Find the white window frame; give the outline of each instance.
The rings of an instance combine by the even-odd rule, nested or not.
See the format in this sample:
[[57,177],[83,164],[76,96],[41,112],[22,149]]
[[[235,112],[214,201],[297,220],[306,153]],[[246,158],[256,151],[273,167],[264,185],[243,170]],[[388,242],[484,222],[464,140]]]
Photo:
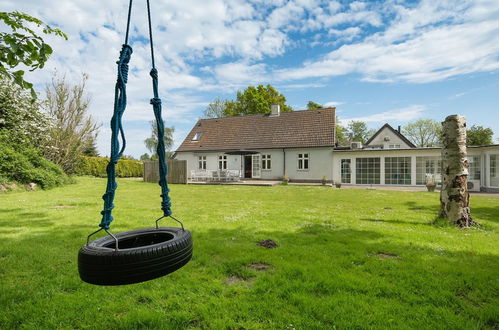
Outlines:
[[262,154],[261,157],[262,161],[262,165],[261,169],[264,170],[271,170],[271,155],[269,154]]
[[[350,184],[352,181],[352,159],[348,158],[343,158],[345,159],[340,159],[340,173],[341,181],[339,182]],[[348,164],[348,166],[344,166],[344,164]],[[346,180],[347,175],[348,176],[348,180]]]
[[310,154],[308,153],[298,153],[298,170],[303,171],[308,171],[310,167]]
[[203,134],[202,132],[197,132],[192,139],[192,141],[199,141]]
[[207,168],[207,156],[198,156],[198,169],[201,170],[206,170]]
[[253,155],[252,156],[252,178],[260,178],[261,176],[261,161],[260,154],[255,154]]
[[221,170],[227,170],[227,155],[219,155],[218,158],[218,169]]

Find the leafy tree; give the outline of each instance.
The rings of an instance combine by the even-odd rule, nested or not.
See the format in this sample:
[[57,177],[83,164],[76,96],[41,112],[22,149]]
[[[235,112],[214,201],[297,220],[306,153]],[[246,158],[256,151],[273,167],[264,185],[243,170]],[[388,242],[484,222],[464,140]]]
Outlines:
[[67,82],[65,76],[60,77],[55,74],[51,83],[47,85],[46,90],[47,99],[45,103],[47,113],[51,119],[53,124],[49,132],[50,135],[49,146],[44,155],[50,160],[62,167],[66,173],[73,173],[77,168],[80,158],[84,151],[96,138],[100,126],[96,124],[92,117],[87,112],[90,100],[85,91],[86,85],[87,75],[83,74],[82,80],[79,84],[73,85]]
[[[146,147],[152,154],[151,159],[156,159],[157,155],[156,151],[158,142],[158,133],[157,126],[155,121],[151,121],[151,137],[147,138],[144,142]],[[174,142],[173,138],[173,134],[176,128],[172,127],[164,127],[164,137],[165,151],[167,151],[172,147]]]
[[228,100],[223,100],[219,98],[217,98],[212,102],[210,103],[204,111],[203,113],[203,117],[206,118],[220,118],[225,116],[225,113],[227,108]]
[[23,89],[30,89],[32,98],[36,99],[36,94],[33,88],[33,84],[24,80],[24,70],[15,70],[15,68],[22,64],[29,68],[30,71],[43,68],[50,55],[53,53],[52,48],[44,42],[43,38],[35,31],[28,26],[34,25],[42,30],[43,34],[51,34],[65,38],[67,41],[67,36],[60,30],[45,24],[40,20],[27,14],[15,11],[16,12],[0,12],[0,19],[11,31],[6,33],[4,27],[0,33],[0,77],[12,81]]
[[144,153],[144,154],[140,156],[140,160],[150,160],[151,157],[150,156],[148,153]]
[[365,143],[369,138],[371,134],[371,132],[368,128],[365,122],[359,121],[350,121],[347,130],[346,135],[350,142],[351,141],[355,141]]
[[49,136],[47,132],[50,125],[49,117],[42,112],[40,102],[34,101],[28,93],[12,82],[5,78],[0,78],[0,133],[3,132],[8,135],[10,142],[17,145],[31,145],[39,148],[45,146]]
[[482,126],[473,125],[472,127],[467,130],[467,145],[469,146],[488,145],[493,144],[493,137],[494,131],[490,128],[485,128]]
[[88,141],[86,141],[85,145],[83,148],[82,153],[84,156],[93,157],[99,157],[99,155],[97,147],[97,142],[95,137],[89,137]]
[[441,124],[436,121],[432,119],[421,119],[410,123],[403,127],[403,134],[413,143],[418,147],[432,147],[437,146],[441,144]]
[[336,131],[336,141],[338,145],[342,146],[346,146],[349,144],[349,140],[347,134],[347,128],[341,125],[339,121],[338,117],[336,117],[336,123],[335,127]]
[[307,104],[307,110],[314,110],[323,108],[323,105],[317,103],[312,101],[309,101]]
[[249,86],[243,91],[238,91],[237,96],[235,101],[228,101],[226,104],[225,114],[230,116],[254,114],[262,113],[266,114],[270,113],[271,104],[279,104],[281,111],[285,112],[294,110],[291,107],[285,104],[286,100],[285,96],[270,85],[265,86],[261,85],[255,86]]
[[293,110],[289,105],[285,104],[286,100],[285,96],[270,85],[265,86],[261,85],[255,86],[249,86],[243,91],[237,91],[236,100],[221,100],[219,97],[210,103],[203,113],[203,118],[218,118],[222,117],[255,114],[261,113],[266,114],[270,113],[271,104],[279,104],[282,112],[293,111]]

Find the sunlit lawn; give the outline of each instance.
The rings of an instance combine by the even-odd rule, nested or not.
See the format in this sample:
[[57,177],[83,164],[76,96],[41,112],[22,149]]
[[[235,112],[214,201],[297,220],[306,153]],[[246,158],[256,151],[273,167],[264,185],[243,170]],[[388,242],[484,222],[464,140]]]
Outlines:
[[[461,230],[442,224],[432,225],[439,206],[438,193],[335,189],[322,187],[292,186],[258,187],[172,185],[174,212],[192,232],[195,244],[194,257],[188,265],[171,275],[145,283],[118,287],[99,287],[80,282],[77,272],[76,256],[87,235],[98,227],[105,179],[79,178],[77,184],[46,191],[0,194],[0,329],[23,328],[41,329],[54,328],[171,328],[292,329],[356,328],[473,329],[499,327],[499,197],[474,196],[471,201],[473,217],[483,226],[479,229]],[[116,232],[150,226],[159,215],[159,185],[133,180],[121,180],[116,199],[115,220],[112,230]],[[267,249],[254,243],[270,238],[280,245],[274,249]]]

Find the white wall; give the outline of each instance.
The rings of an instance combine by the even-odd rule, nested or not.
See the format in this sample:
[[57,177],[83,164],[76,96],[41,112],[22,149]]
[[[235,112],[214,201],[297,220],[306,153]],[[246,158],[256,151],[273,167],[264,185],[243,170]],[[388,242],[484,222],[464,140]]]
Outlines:
[[[282,149],[265,149],[261,150],[255,150],[261,153],[260,156],[265,155],[271,155],[271,170],[261,170],[261,179],[268,180],[281,180],[283,176],[284,160],[284,154]],[[261,157],[260,160],[261,162]]]
[[[321,180],[323,176],[326,176],[329,181],[332,177],[333,173],[332,160],[333,162],[332,153],[332,147],[324,147],[322,148],[316,148],[286,149],[286,174],[289,176],[290,180]],[[298,170],[298,153],[309,153],[309,170]]]
[[227,169],[232,170],[240,170],[241,168],[240,155],[226,155],[222,152],[218,153],[206,153],[184,152],[177,152],[175,158],[179,160],[187,160],[188,177],[190,177],[191,171],[199,169],[198,160],[198,156],[206,156],[206,170],[218,170],[219,155],[223,155],[227,156]]
[[[381,173],[380,184],[385,184],[384,171],[384,157],[411,157],[411,185],[416,185],[416,157],[441,156],[441,149],[424,149],[378,150],[334,151],[328,147],[323,148],[293,148],[285,149],[286,167],[286,173],[291,180],[320,180],[324,175],[329,180],[341,181],[341,159],[351,159],[351,183],[355,184],[356,180],[355,173],[355,159],[362,157],[380,157]],[[499,187],[499,179],[490,177],[490,155],[499,153],[499,146],[478,148],[468,148],[468,155],[474,155],[481,156],[482,168],[481,175],[482,187]],[[281,180],[284,172],[284,154],[282,149],[262,149],[256,150],[262,154],[271,154],[272,170],[261,170],[261,180]],[[218,156],[224,152],[205,153],[183,152],[176,152],[176,159],[187,160],[188,174],[193,170],[198,170],[198,156],[202,155],[207,157],[207,170],[218,170]],[[227,155],[228,169],[235,170],[241,170],[241,155]],[[298,153],[309,153],[309,170],[298,170]]]
[[[272,180],[282,180],[284,173],[284,166],[286,167],[286,173],[291,180],[320,180],[324,176],[331,180],[332,174],[332,151],[328,146],[323,148],[299,148],[285,149],[285,153],[282,149],[266,149],[254,150],[260,153],[260,162],[261,160],[261,155],[271,155],[271,170],[261,170],[261,179]],[[198,156],[207,156],[207,170],[218,170],[218,156],[225,154],[222,152],[206,153],[184,152],[177,152],[175,158],[179,160],[187,160],[188,173],[190,177],[191,170],[198,170]],[[244,162],[244,158],[241,164],[241,156],[237,155],[227,155],[228,169],[235,170],[239,170],[244,169],[240,166]],[[309,170],[298,170],[298,154],[309,153]],[[284,155],[286,159],[286,164],[284,165]]]

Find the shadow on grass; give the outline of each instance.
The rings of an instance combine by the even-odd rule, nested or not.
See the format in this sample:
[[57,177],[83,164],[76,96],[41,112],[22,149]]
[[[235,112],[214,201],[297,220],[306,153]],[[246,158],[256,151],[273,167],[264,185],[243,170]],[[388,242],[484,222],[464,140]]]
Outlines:
[[[4,312],[5,327],[13,326],[23,318],[38,322],[40,328],[49,327],[44,313],[54,315],[51,321],[67,327],[87,327],[97,323],[105,327],[136,328],[148,323],[153,328],[166,326],[184,328],[194,324],[207,328],[223,323],[232,328],[244,327],[251,328],[247,322],[270,321],[280,329],[291,323],[300,328],[358,328],[383,327],[389,318],[393,328],[437,328],[444,324],[450,328],[493,327],[499,322],[494,311],[495,299],[491,288],[495,286],[498,265],[497,255],[449,251],[436,247],[427,247],[409,242],[402,244],[395,238],[375,231],[338,228],[332,223],[310,223],[302,226],[295,232],[282,230],[266,231],[244,227],[229,229],[215,228],[192,230],[195,248],[192,261],[176,273],[160,279],[134,286],[106,289],[97,302],[88,297],[97,291],[96,287],[80,283],[76,267],[76,255],[89,232],[87,227],[80,226],[64,231],[42,228],[35,234],[18,239],[3,237],[0,250],[8,250],[20,257],[19,263],[29,269],[16,269],[13,261],[3,268],[4,276],[14,276],[21,270],[31,278],[23,280],[33,285],[43,283],[40,289],[51,293],[51,304],[45,306],[46,299],[38,298],[22,299],[30,293],[16,285],[4,286],[7,293],[0,301],[4,306],[17,306]],[[151,298],[160,290],[169,288],[178,296],[178,307],[183,313],[170,313],[169,308],[156,308],[157,318],[145,313],[139,314],[133,302],[139,299],[152,308],[157,307]],[[247,268],[252,263],[271,264],[272,271],[261,273]],[[93,303],[103,308],[94,319],[79,317],[80,313],[87,314]],[[277,249],[266,249],[255,244],[263,239],[272,239],[280,245]],[[250,280],[228,286],[226,279],[233,275]],[[104,315],[119,306],[122,312],[111,320]],[[90,299],[85,308],[75,303],[76,299]],[[423,223],[382,220],[390,223],[428,225]],[[27,312],[34,308],[45,312],[27,316]],[[163,304],[177,298],[165,295]],[[68,299],[67,292],[74,294],[74,305]],[[57,313],[62,305],[66,313]],[[377,219],[360,219],[364,221],[381,221]],[[380,255],[396,257],[382,259]],[[39,260],[46,260],[41,268]]]
[[365,218],[361,218],[358,220],[364,221],[393,224],[408,225],[408,224],[413,225],[420,225],[427,226],[432,224],[434,220],[433,219],[428,221],[429,222],[422,222],[408,221],[393,219],[375,219]]
[[412,201],[408,201],[404,203],[408,208],[409,210],[414,211],[420,211],[424,210],[427,211],[431,211],[438,212],[438,202],[437,199],[435,205],[428,206],[418,205],[416,202]]
[[0,227],[13,227],[17,228],[22,227],[49,227],[54,225],[54,222],[47,219],[48,218],[48,214],[44,212],[26,212],[25,209],[19,208],[14,209],[0,209]]
[[471,213],[472,217],[474,217],[480,222],[481,219],[488,221],[499,223],[499,200],[497,204],[495,207],[475,207],[471,206]]

